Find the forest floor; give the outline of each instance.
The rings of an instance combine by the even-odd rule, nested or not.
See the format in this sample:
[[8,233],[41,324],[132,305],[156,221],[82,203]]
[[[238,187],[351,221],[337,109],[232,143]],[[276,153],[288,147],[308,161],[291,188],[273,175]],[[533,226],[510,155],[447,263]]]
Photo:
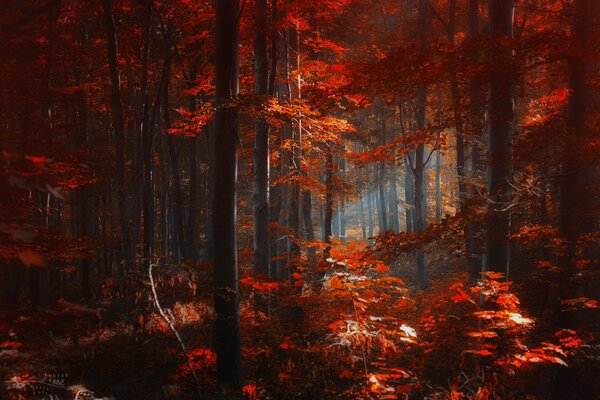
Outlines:
[[[251,274],[251,268],[242,269],[240,310],[245,399],[391,399],[410,394],[410,399],[492,399],[497,398],[546,399],[555,372],[567,358],[581,380],[598,385],[593,366],[600,366],[594,354],[593,337],[580,338],[568,330],[556,336],[549,325],[532,326],[533,317],[517,307],[507,285],[491,278],[483,281],[497,289],[507,308],[495,317],[499,327],[473,318],[478,295],[459,283],[466,279],[450,269],[443,279],[435,279],[427,291],[418,291],[395,276],[402,275],[412,283],[414,274],[404,260],[391,269],[378,260],[368,259],[350,244],[332,254],[341,259],[326,272],[297,273],[294,287],[285,282],[264,280]],[[212,349],[214,317],[210,273],[206,265],[164,265],[155,269],[156,292],[168,319],[173,323],[186,348],[185,353],[162,315],[158,312],[149,277],[139,273],[94,283],[98,289],[87,303],[79,301],[82,293],[77,280],[65,281],[59,291],[63,296],[47,307],[34,308],[26,303],[21,309],[0,314],[0,371],[5,381],[0,397],[12,400],[114,399],[123,400],[217,398],[216,356]],[[503,393],[504,379],[510,382],[510,398]],[[529,301],[544,292],[529,291]],[[486,364],[493,353],[498,365]],[[481,375],[481,365],[491,370]]]

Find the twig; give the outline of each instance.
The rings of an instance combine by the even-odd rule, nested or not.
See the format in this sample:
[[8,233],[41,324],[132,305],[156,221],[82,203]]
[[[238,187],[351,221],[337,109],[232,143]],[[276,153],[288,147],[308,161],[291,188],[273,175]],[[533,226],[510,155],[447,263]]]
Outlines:
[[181,337],[174,324],[173,319],[168,316],[163,309],[159,301],[153,277],[152,270],[155,264],[151,263],[149,265],[148,272],[154,303],[159,313],[164,320],[165,321],[176,338],[186,359],[189,368],[196,385],[197,390],[199,399],[201,396],[201,386],[199,380],[195,371],[191,363],[190,357],[184,342]]

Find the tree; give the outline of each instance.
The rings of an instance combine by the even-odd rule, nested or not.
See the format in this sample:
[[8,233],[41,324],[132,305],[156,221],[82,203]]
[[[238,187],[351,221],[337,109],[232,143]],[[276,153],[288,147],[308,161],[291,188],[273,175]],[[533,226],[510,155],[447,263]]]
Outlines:
[[[258,117],[255,126],[254,153],[254,262],[256,267],[266,275],[270,275],[269,270],[270,254],[269,217],[269,127],[264,118]],[[254,70],[255,80],[254,87],[256,95],[263,101],[268,93],[269,72],[268,67],[267,40],[267,21],[268,13],[266,0],[258,0],[256,4],[256,22],[254,44]],[[270,72],[274,74],[275,70]]]
[[236,229],[236,191],[237,169],[238,115],[236,102],[239,88],[238,83],[238,39],[239,6],[237,0],[221,0],[216,3],[216,57],[215,62],[216,104],[213,177],[215,184],[213,190],[213,200],[214,208],[212,218],[215,291],[214,298],[216,321],[216,333],[217,375],[219,383],[224,391],[238,393],[241,388],[242,379],[237,258]]
[[[416,147],[412,169],[414,180],[414,230],[418,232],[424,230],[426,226],[427,210],[426,182],[425,167],[429,159],[425,153],[425,143],[419,143]],[[417,130],[422,131],[426,128],[427,87],[421,87],[417,89],[416,110],[416,122]],[[426,33],[428,17],[428,0],[419,0],[418,7],[418,27],[420,46],[420,51],[424,53],[426,46]],[[417,270],[417,274],[419,285],[423,288],[427,283],[425,254],[421,251],[416,251]]]
[[133,249],[131,249],[130,224],[128,218],[127,203],[125,183],[125,140],[123,116],[123,109],[120,88],[120,79],[118,67],[118,60],[116,34],[112,9],[112,0],[102,0],[107,40],[107,51],[109,71],[111,83],[111,110],[112,126],[115,138],[116,160],[115,164],[116,174],[117,194],[119,209],[119,220],[121,232],[122,254],[123,261],[127,264],[131,263],[133,256]]
[[509,42],[513,35],[514,0],[489,0],[488,7],[490,33],[494,42],[491,54],[491,59],[495,68],[491,71],[489,113],[487,189],[488,193],[488,209],[490,213],[486,229],[486,260],[487,270],[508,273],[509,263],[509,247],[510,221],[509,206],[511,199],[510,181],[512,177],[512,144],[514,109],[514,75],[512,71],[512,52]]

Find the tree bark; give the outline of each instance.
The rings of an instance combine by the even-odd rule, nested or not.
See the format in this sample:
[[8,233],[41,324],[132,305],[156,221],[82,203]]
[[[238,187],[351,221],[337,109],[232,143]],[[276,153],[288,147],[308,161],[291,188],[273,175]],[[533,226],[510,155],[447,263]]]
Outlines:
[[[179,167],[178,163],[179,155],[174,136],[168,133],[171,126],[169,103],[169,85],[170,79],[171,49],[168,47],[163,69],[164,78],[163,97],[163,124],[166,131],[167,145],[169,153],[170,166],[173,182],[173,228],[176,240],[175,247],[177,253],[178,259],[186,259],[190,257],[186,243],[184,220],[183,193],[182,193]],[[193,238],[187,238],[187,240],[193,240]],[[190,185],[192,184],[190,178]]]
[[[326,160],[325,183],[326,190],[324,220],[324,241],[331,244],[333,211],[333,171],[334,166],[333,163],[333,157],[331,145],[330,144],[326,150]],[[329,248],[325,250],[325,254],[328,258],[329,252]]]
[[489,214],[486,230],[486,269],[490,271],[503,272],[508,276],[509,260],[509,229],[510,219],[508,211],[501,211],[511,202],[511,192],[509,182],[512,177],[512,143],[514,108],[514,78],[510,64],[512,52],[505,40],[511,38],[513,34],[514,0],[490,0],[488,6],[490,33],[495,42],[492,54],[492,60],[497,67],[492,74],[490,85],[487,189],[490,203],[488,207]]
[[[254,253],[254,263],[256,268],[265,275],[269,275],[270,248],[269,225],[269,127],[264,118],[258,117],[255,126],[255,135],[253,152],[254,162],[254,225],[253,229]],[[262,101],[268,93],[269,78],[266,34],[267,30],[267,0],[256,0],[256,29],[254,41],[254,70],[255,82],[254,87],[255,93]]]
[[[387,214],[385,198],[385,177],[386,175],[385,160],[379,161],[378,176],[378,186],[379,230],[380,233],[384,232],[388,230],[387,222]],[[382,105],[381,115],[380,140],[380,146],[386,146],[386,133],[387,128],[386,123],[385,106]]]
[[239,36],[238,23],[239,5],[237,0],[220,0],[215,3],[216,11],[216,58],[215,62],[216,102],[214,153],[214,166],[213,173],[215,184],[213,190],[213,203],[219,207],[214,207],[212,218],[215,293],[214,300],[216,319],[216,334],[217,376],[219,384],[223,391],[240,395],[242,380],[240,323],[239,318],[239,303],[236,236],[236,194],[238,127],[238,109],[235,103],[238,93],[238,50]]
[[442,162],[441,151],[439,148],[436,152],[435,179],[436,179],[435,186],[436,190],[435,197],[435,214],[436,222],[440,222],[442,218],[443,210],[442,199],[441,176],[441,170]]
[[123,110],[120,89],[120,80],[118,68],[118,61],[116,35],[112,10],[112,0],[102,0],[104,18],[107,35],[107,52],[109,72],[111,83],[111,114],[113,130],[115,138],[115,146],[116,152],[115,161],[117,194],[122,245],[122,259],[127,266],[133,261],[134,251],[131,247],[131,240],[130,236],[125,183],[125,140],[123,120]]
[[[186,247],[187,246],[186,255],[194,262],[198,261],[198,245],[199,240],[198,236],[200,231],[200,211],[198,191],[198,168],[197,145],[199,138],[196,136],[186,139],[188,143],[188,154],[189,192],[188,218],[186,231],[187,237]],[[189,99],[189,110],[193,113],[196,109],[196,99],[192,94]],[[189,75],[191,80],[190,84],[195,81],[196,71],[192,68]]]
[[[483,108],[481,104],[482,88],[480,80],[476,77],[471,77],[469,84],[469,94],[471,122],[470,123],[470,179],[475,182],[467,187],[468,197],[471,198],[477,196],[478,192],[476,186],[479,181],[483,179],[484,169],[481,153],[481,149],[483,146]],[[482,269],[482,240],[478,237],[478,233],[482,230],[481,224],[471,224],[466,227],[465,233],[466,239],[466,248],[468,256],[468,267],[471,279],[475,280],[481,277],[480,273]],[[468,15],[468,37],[471,42],[475,42],[480,38],[479,25],[479,0],[469,0],[468,6],[469,10]],[[470,62],[474,68],[480,61],[479,51],[475,51],[470,57]]]

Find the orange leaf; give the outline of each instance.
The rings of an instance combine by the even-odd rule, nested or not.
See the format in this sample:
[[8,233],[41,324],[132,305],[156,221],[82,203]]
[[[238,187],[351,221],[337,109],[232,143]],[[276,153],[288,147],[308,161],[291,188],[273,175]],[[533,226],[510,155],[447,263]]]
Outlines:
[[30,250],[25,250],[18,253],[18,257],[23,264],[28,267],[35,266],[45,268],[46,264],[43,258],[38,254]]
[[330,283],[331,288],[336,289],[343,289],[344,287],[344,285],[340,278],[336,275],[335,275],[331,278]]
[[375,269],[378,272],[386,272],[390,270],[390,267],[382,264],[378,264]]
[[338,320],[328,325],[328,328],[333,331],[337,330],[337,328],[346,324],[345,321],[341,320]]

